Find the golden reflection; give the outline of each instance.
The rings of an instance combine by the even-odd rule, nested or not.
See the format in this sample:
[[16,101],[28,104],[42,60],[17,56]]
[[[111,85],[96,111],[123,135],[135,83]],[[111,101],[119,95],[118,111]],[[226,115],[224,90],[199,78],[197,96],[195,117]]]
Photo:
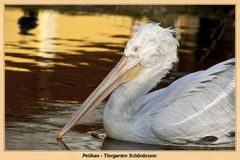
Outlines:
[[[5,53],[13,52],[16,53],[20,52],[24,54],[29,54],[27,55],[35,54],[35,52],[37,52],[32,49],[25,49],[21,47],[28,47],[37,49],[38,48],[38,44],[35,40],[35,37],[33,36],[23,36],[19,34],[20,30],[19,29],[18,23],[18,19],[24,15],[23,11],[21,9],[15,8],[6,8],[4,11],[4,20],[5,18],[4,25],[4,39],[6,44],[14,45],[12,46],[5,46]],[[38,27],[35,27],[37,28],[31,30],[31,32],[33,35],[37,34]]]
[[200,23],[199,18],[200,17],[195,16],[185,15],[181,15],[179,16],[178,16],[177,20],[175,26],[176,24],[176,28],[178,28],[178,32],[182,33],[186,33],[192,35],[196,35],[196,34],[199,30]]
[[84,62],[80,62],[77,64],[85,66],[89,66],[90,64],[91,63]]
[[5,53],[10,54],[15,53],[13,54],[18,54],[30,56],[36,56],[35,53],[36,55],[36,51],[32,50],[23,49],[17,48],[13,48],[5,47]]
[[[200,22],[199,17],[195,16],[185,15],[179,15],[175,24],[175,27],[177,31],[176,33],[176,37],[180,42],[181,36],[181,34],[186,34],[192,37],[191,41],[186,39],[182,39],[181,42],[181,44],[186,48],[182,48],[180,44],[180,48],[178,48],[178,53],[181,54],[181,53],[185,54],[194,55],[193,53],[195,52],[192,48],[198,46],[197,41],[198,41],[197,36],[196,36],[199,30]],[[195,59],[194,58],[194,56],[191,56],[187,58]]]
[[194,55],[192,54],[193,52],[194,51],[187,49],[183,49],[179,48],[178,51],[180,53],[189,54],[190,55]]
[[5,66],[5,70],[13,71],[24,72],[31,72],[29,69],[17,67]]
[[55,64],[53,64],[55,63],[49,60],[45,60],[43,61],[38,61],[37,65],[43,68],[49,68],[54,67]]
[[55,40],[51,38],[55,38],[57,36],[56,29],[56,25],[57,27],[56,21],[58,14],[57,12],[50,10],[42,10],[39,14],[39,32],[38,36],[39,44],[39,51],[37,54],[39,57],[48,58],[48,60],[43,60],[43,61],[38,63],[38,66],[43,67],[54,67],[55,64],[53,60],[49,60],[55,58],[55,56],[56,56],[54,52],[55,50],[55,46],[54,44]]
[[111,49],[98,47],[82,47],[80,48],[84,51],[88,51],[89,52],[93,51],[98,52],[96,51],[100,52],[103,51],[101,52],[107,51],[111,51]]
[[[80,14],[75,16],[64,14],[51,10],[40,10],[37,15],[38,15],[37,27],[29,31],[30,35],[21,35],[18,24],[18,19],[25,15],[21,9],[7,7],[4,14],[6,22],[5,23],[5,37],[6,47],[5,45],[6,60],[15,62],[16,63],[33,63],[38,66],[44,68],[44,70],[52,68],[56,65],[66,67],[76,67],[76,65],[64,62],[65,58],[65,55],[83,55],[87,53],[107,52],[112,51],[116,54],[123,54],[119,50],[126,42],[128,38],[132,33],[132,28],[134,21],[132,17],[118,15],[98,14],[90,14],[92,15]],[[100,58],[96,60],[107,62],[113,62],[113,60],[106,58]],[[77,65],[88,66],[91,65],[86,62],[81,62]],[[149,20],[145,17],[140,20],[141,21],[147,22]],[[5,64],[9,67],[15,67],[14,64]],[[25,58],[24,56],[18,57],[18,55],[24,55],[31,58]],[[61,60],[61,62],[55,62],[56,58]],[[32,59],[37,57],[41,58],[40,60]],[[29,66],[27,70],[31,70],[31,66]]]
[[109,58],[99,58],[96,60],[107,62],[113,62],[115,61]]
[[[76,41],[71,41],[71,43],[80,44],[81,41],[76,40],[81,40],[91,42],[97,42],[106,43],[110,42],[123,43],[125,42],[126,38],[115,38],[111,36],[122,34],[123,35],[130,35],[131,33],[131,28],[133,19],[130,17],[126,16],[110,15],[104,14],[100,14],[98,15],[82,15],[74,16],[64,15],[60,15],[57,20],[57,22],[58,26],[62,26],[57,28],[57,33],[64,39],[75,39]],[[63,47],[65,46],[60,46]]]
[[36,64],[39,66],[45,68],[50,68],[55,66],[55,65],[59,66],[70,67],[76,67],[78,66],[68,63],[58,62],[54,62],[50,60],[46,60],[44,61],[40,61]]
[[68,67],[77,67],[77,66],[69,63],[55,62],[56,65]]
[[65,103],[70,104],[68,103],[73,104],[79,104],[79,101],[69,101],[59,100],[55,100],[56,103]]
[[9,56],[5,56],[5,60],[19,63],[36,63],[36,61],[32,59],[24,58]]
[[42,52],[40,52],[36,55],[39,57],[51,59],[55,58],[55,54],[53,54]]

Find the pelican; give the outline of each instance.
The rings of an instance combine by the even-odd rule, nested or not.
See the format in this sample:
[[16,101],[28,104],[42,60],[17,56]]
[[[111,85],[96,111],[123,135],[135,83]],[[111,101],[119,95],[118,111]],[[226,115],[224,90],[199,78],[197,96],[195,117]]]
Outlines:
[[167,87],[159,90],[148,93],[152,88],[156,86],[178,60],[177,53],[178,42],[174,37],[174,29],[161,27],[158,23],[149,23],[135,26],[135,32],[126,45],[123,56],[117,64],[100,84],[83,103],[81,109],[80,107],[57,135],[60,140],[64,134],[111,93],[112,93],[105,107],[103,115],[103,123],[105,131],[109,137],[122,141],[159,145],[170,144],[184,144],[206,145],[227,144],[235,142],[235,78],[234,73],[235,59],[233,58],[220,63],[213,66],[208,69],[189,74],[175,81]]

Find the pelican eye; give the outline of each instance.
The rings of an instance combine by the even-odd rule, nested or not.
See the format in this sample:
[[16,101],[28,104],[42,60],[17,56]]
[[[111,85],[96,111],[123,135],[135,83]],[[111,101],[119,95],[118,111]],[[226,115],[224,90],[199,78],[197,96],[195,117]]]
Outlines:
[[134,47],[133,50],[134,52],[138,52],[139,48],[140,47]]

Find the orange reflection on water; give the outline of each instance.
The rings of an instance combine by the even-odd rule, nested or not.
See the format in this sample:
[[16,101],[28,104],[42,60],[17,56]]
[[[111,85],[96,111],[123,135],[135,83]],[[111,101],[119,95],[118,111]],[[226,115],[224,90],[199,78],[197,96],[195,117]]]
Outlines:
[[[89,42],[95,42],[108,43],[110,42],[123,43],[125,42],[125,38],[115,38],[111,36],[122,34],[125,35],[130,35],[131,33],[131,28],[133,21],[133,19],[129,17],[125,16],[112,15],[102,14],[94,14],[92,15],[79,15],[75,16],[63,15],[59,15],[57,22],[58,26],[57,31],[61,38],[65,39],[69,38],[71,39],[82,40]],[[76,41],[75,42],[79,44],[79,43],[80,42]]]
[[84,66],[89,66],[90,64],[86,62],[80,62],[77,64]]
[[[5,13],[5,40],[6,44],[5,46],[6,62],[15,62],[13,63],[6,63],[6,69],[10,70],[9,67],[14,68],[20,67],[14,64],[25,63],[27,64],[32,63],[36,66],[40,67],[42,71],[46,68],[52,68],[54,72],[54,66],[71,67],[77,67],[77,65],[90,65],[90,62],[81,62],[73,64],[70,62],[65,62],[67,56],[69,55],[74,56],[88,54],[101,52],[101,54],[109,52],[116,54],[122,54],[124,44],[125,44],[132,31],[132,26],[134,22],[133,18],[126,16],[99,14],[94,14],[88,15],[80,13],[74,16],[60,13],[52,10],[40,10],[37,15],[37,27],[29,31],[30,35],[21,35],[20,33],[18,21],[24,14],[22,10],[14,8],[6,8]],[[96,58],[96,60],[108,62],[113,62],[112,58]],[[23,66],[28,68],[26,70],[32,70],[31,66]]]
[[34,59],[24,58],[9,56],[5,56],[5,60],[19,63],[36,63],[36,61]]
[[17,67],[5,66],[5,70],[10,71],[24,72],[31,72],[29,69]]
[[99,58],[96,60],[107,62],[113,62],[113,60],[109,58]]

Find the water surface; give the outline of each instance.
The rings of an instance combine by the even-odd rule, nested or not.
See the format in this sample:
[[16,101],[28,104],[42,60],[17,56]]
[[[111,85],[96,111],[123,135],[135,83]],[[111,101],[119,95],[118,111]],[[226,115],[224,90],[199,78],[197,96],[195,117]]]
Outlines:
[[[4,34],[5,40],[5,91],[6,95],[5,110],[5,149],[10,150],[54,150],[67,149],[65,145],[56,141],[56,132],[61,129],[67,120],[75,110],[79,108],[84,100],[96,87],[117,62],[121,57],[125,45],[127,41],[132,34],[132,28],[136,20],[143,22],[151,21],[148,17],[136,18],[128,16],[98,13],[91,13],[79,12],[73,15],[64,13],[49,9],[44,9],[32,12],[16,8],[6,7],[5,14]],[[178,50],[179,63],[175,65],[171,72],[156,89],[166,86],[176,79],[191,72],[207,68],[219,62],[234,56],[234,20],[223,21],[194,15],[182,14],[166,14],[158,19],[165,27],[172,26],[177,29],[176,37],[180,42],[180,46]],[[134,149],[135,144],[118,142],[117,145],[114,140],[104,142],[100,139],[95,138],[90,133],[103,129],[102,122],[102,113],[105,102],[104,102],[78,125],[71,130],[64,138],[64,142],[69,149],[88,149],[92,150],[109,149],[109,143],[112,149],[115,149],[114,145],[123,147],[119,149]],[[136,149],[140,146],[144,149],[170,149],[165,147],[158,147],[149,145],[138,145]],[[24,21],[23,17],[31,17]]]

